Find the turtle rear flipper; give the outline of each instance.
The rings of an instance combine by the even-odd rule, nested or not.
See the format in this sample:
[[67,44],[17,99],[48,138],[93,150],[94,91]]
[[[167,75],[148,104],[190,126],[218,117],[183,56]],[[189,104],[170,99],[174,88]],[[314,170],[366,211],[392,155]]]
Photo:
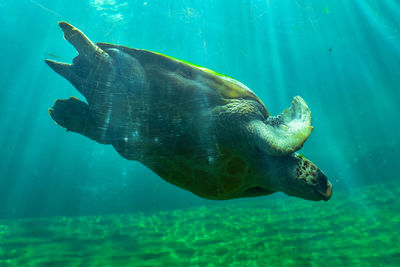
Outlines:
[[[113,69],[111,60],[108,54],[100,48],[78,29],[71,25],[65,22],[59,22],[59,25],[64,33],[64,38],[74,46],[78,53],[78,56],[73,59],[73,64],[59,62],[52,60],[45,60],[46,64],[59,74],[71,82],[74,87],[81,93],[84,95],[88,103],[99,101],[93,99],[93,90],[103,86],[109,83],[108,76],[104,73],[112,73]],[[95,88],[94,84],[99,85]]]
[[81,101],[76,98],[72,97],[65,100],[57,100],[54,105],[52,109],[49,109],[49,113],[55,122],[69,131],[75,132],[83,135],[102,144],[110,144],[111,142],[110,134],[111,130],[105,127],[101,127],[95,123],[94,119],[90,112],[89,107],[85,102]]

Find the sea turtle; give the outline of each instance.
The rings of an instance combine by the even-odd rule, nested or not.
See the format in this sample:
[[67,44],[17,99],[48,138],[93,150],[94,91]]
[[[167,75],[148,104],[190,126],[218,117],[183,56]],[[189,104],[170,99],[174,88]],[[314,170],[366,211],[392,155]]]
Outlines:
[[59,22],[65,38],[78,50],[78,56],[73,59],[73,65],[46,60],[47,64],[56,72],[67,79],[86,98],[86,102],[73,97],[65,100],[57,100],[49,113],[55,122],[69,131],[79,133],[102,144],[110,144],[126,159],[139,161],[169,182],[204,198],[218,200],[265,195],[279,191],[308,200],[328,200],[332,193],[332,187],[323,172],[309,160],[294,152],[301,148],[313,129],[311,113],[304,100],[298,96],[294,97],[291,106],[278,116],[271,116],[260,99],[246,86],[234,79],[207,69],[159,53],[106,43],[92,43],[80,30],[65,22]]

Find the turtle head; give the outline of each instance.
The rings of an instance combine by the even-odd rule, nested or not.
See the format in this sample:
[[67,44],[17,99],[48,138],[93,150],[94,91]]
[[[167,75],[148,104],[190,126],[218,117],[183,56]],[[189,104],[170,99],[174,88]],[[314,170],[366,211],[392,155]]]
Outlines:
[[322,200],[328,201],[332,194],[332,186],[327,177],[315,164],[301,155],[294,153],[294,154],[282,157],[275,157],[270,160],[268,176],[268,182],[270,187],[274,189],[274,191],[279,191],[291,196],[298,197],[307,200],[317,201]]
[[268,165],[268,179],[271,186],[276,191],[280,191],[292,196],[296,196],[308,200],[327,200],[331,197],[332,191],[332,186],[323,172],[313,163],[304,157],[294,152],[300,149],[313,130],[311,111],[305,102],[299,95],[293,98],[291,107],[287,108],[279,115],[274,117],[272,116],[263,121],[259,120],[251,121],[249,131],[254,133],[254,139],[257,146],[268,158],[266,165]]
[[295,196],[308,200],[329,200],[332,194],[332,185],[328,180],[326,175],[313,163],[309,160],[303,156],[299,154],[294,154],[293,157],[294,163],[290,169],[289,167],[288,179],[287,184],[282,191],[288,195]]

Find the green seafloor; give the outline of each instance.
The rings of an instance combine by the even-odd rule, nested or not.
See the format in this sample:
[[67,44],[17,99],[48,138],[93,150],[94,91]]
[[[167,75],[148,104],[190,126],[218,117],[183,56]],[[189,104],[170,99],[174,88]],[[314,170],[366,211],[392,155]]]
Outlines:
[[[95,216],[40,218],[36,219],[0,220],[0,233],[3,237],[0,241],[0,266],[400,266],[400,203],[397,199],[400,194],[400,188],[397,182],[383,184],[363,187],[351,193],[342,192],[335,195],[335,200],[322,205],[316,205],[312,202],[301,203],[295,199],[260,198],[227,205],[207,206],[156,212]],[[391,188],[390,194],[386,188]]]

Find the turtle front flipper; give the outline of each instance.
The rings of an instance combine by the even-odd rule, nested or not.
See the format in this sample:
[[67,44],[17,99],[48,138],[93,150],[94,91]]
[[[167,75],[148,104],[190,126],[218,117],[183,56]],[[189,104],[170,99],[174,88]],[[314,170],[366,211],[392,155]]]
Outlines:
[[111,144],[111,130],[105,127],[101,127],[94,122],[96,121],[92,117],[89,108],[89,106],[84,102],[76,98],[72,97],[66,100],[57,100],[54,105],[52,109],[49,109],[49,113],[52,118],[56,123],[70,131],[78,133],[88,137],[102,144]]
[[256,134],[259,148],[270,155],[281,156],[290,154],[300,149],[313,130],[312,123],[312,117],[310,109],[305,102],[300,96],[294,97],[290,108],[285,109],[280,115],[268,117],[266,121],[254,121],[250,123],[249,130]]

